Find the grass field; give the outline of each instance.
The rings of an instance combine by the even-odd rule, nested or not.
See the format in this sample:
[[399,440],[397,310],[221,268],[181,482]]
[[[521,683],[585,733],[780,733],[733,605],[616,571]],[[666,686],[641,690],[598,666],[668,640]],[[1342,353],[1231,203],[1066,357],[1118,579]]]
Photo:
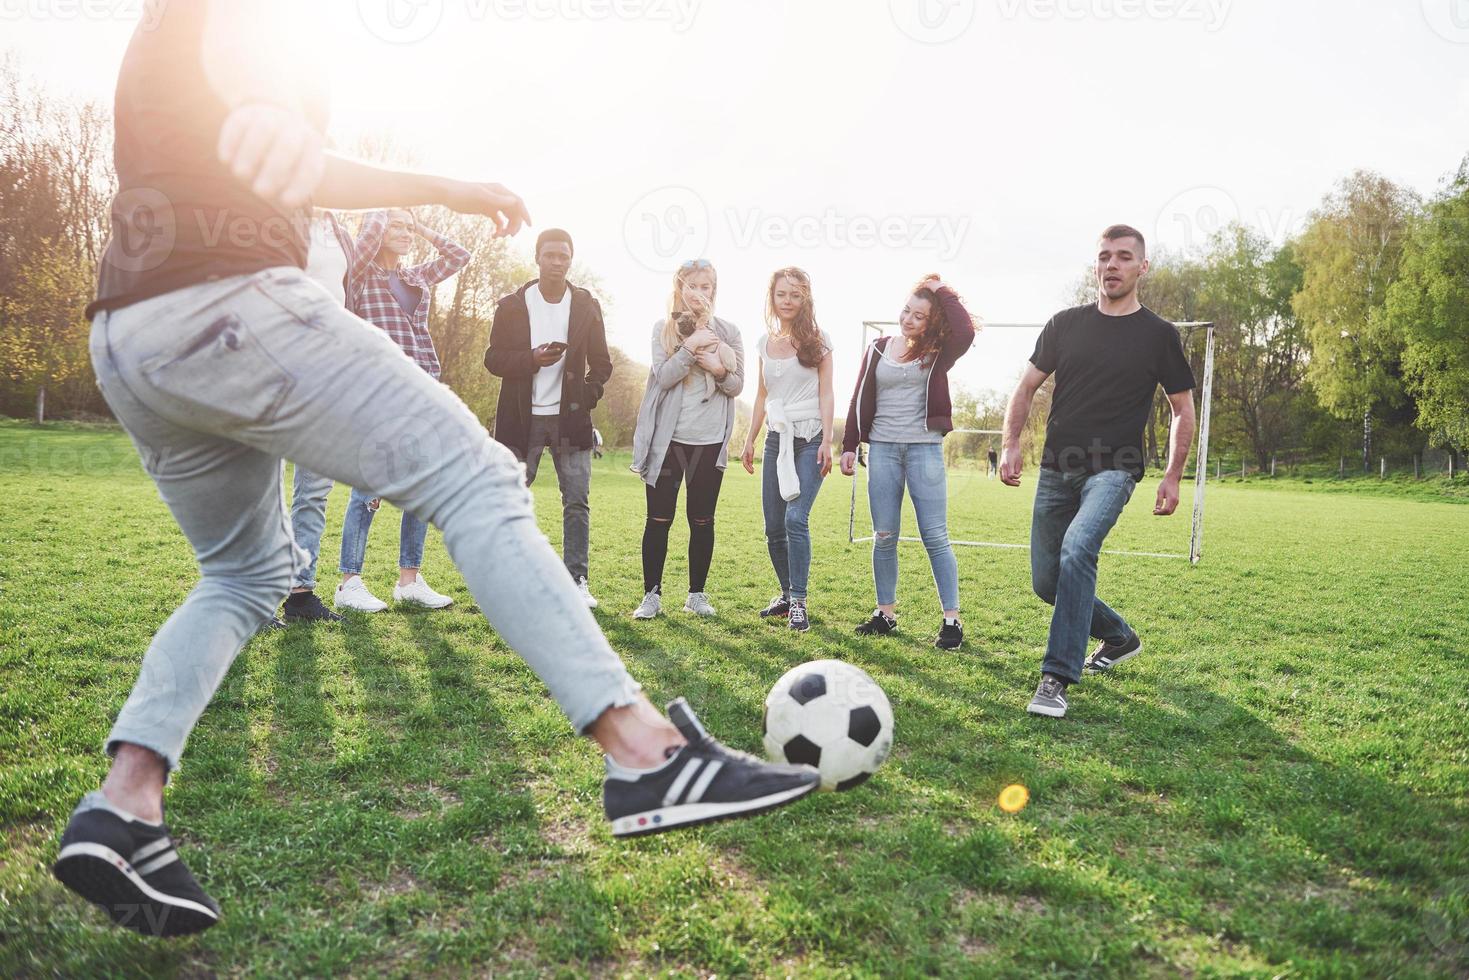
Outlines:
[[[1100,588],[1145,636],[1144,657],[1073,690],[1071,716],[1058,723],[1025,715],[1046,635],[1047,609],[1030,593],[1025,552],[966,548],[958,556],[969,640],[958,655],[936,652],[937,606],[921,547],[903,546],[899,637],[858,643],[849,632],[873,604],[866,546],[846,544],[848,481],[834,475],[816,506],[811,634],[799,638],[754,616],[773,589],[760,526],[757,479],[731,468],[719,512],[712,623],[675,613],[649,625],[628,618],[640,595],[641,487],[617,460],[600,463],[593,484],[593,571],[599,620],[656,701],[686,695],[712,730],[737,747],[757,751],[762,695],[783,671],[802,660],[838,655],[871,671],[893,699],[899,735],[891,762],[861,790],[811,799],[769,816],[630,843],[614,842],[600,819],[600,757],[570,732],[537,680],[484,623],[433,533],[425,573],[457,603],[443,614],[390,613],[259,637],[244,650],[199,726],[168,796],[170,823],[193,870],[224,906],[223,924],[195,939],[165,944],[118,931],[54,882],[47,870],[69,809],[105,772],[99,746],[134,677],[148,638],[194,582],[192,558],[120,432],[1,424],[0,438],[0,975],[783,975],[1455,977],[1469,975],[1469,572],[1469,507],[1453,503],[1229,485],[1211,489],[1205,562],[1104,557]],[[951,482],[951,528],[956,537],[1023,542],[1035,474],[1019,492],[965,472]],[[1189,518],[1153,519],[1151,482],[1139,488],[1109,546],[1138,551],[1186,551]],[[398,522],[384,513],[373,530],[367,580],[381,596],[391,588]],[[322,578],[331,581],[346,491],[332,494]],[[560,524],[551,467],[537,493],[544,528],[555,542]],[[994,805],[999,789],[1016,781],[1031,788],[1031,805],[1012,817]],[[666,591],[679,593],[686,529],[679,518]]]

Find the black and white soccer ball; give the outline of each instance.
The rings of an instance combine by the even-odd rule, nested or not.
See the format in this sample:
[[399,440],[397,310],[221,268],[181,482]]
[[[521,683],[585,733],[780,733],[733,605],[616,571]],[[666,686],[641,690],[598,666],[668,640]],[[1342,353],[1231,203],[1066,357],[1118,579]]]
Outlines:
[[764,715],[764,747],[770,761],[813,765],[820,770],[823,790],[848,790],[864,782],[880,767],[890,753],[895,732],[891,704],[881,688],[864,670],[839,660],[819,660],[793,668],[776,682],[766,699]]

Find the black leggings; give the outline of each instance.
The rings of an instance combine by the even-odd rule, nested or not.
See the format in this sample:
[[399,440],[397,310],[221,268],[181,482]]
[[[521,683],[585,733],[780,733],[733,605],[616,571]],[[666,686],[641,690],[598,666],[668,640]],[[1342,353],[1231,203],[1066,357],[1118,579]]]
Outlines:
[[688,560],[690,592],[704,592],[714,549],[714,517],[724,472],[716,466],[723,444],[695,446],[674,442],[669,446],[656,486],[646,486],[647,516],[642,547],[645,592],[661,591],[662,576],[667,554],[670,528],[676,514],[679,485],[687,482],[687,515],[690,531]]

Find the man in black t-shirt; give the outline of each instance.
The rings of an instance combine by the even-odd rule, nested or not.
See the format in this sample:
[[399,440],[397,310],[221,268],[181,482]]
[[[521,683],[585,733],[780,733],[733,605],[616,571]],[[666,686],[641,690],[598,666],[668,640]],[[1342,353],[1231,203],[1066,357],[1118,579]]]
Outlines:
[[[1059,313],[1045,326],[1007,409],[1000,475],[1005,485],[1019,486],[1022,464],[1019,443],[1037,389],[1052,374],[1055,380],[1033,516],[1031,549],[1034,591],[1054,608],[1041,681],[1027,711],[1056,718],[1066,715],[1066,686],[1079,681],[1082,672],[1102,672],[1140,653],[1143,644],[1124,619],[1096,596],[1097,561],[1103,543],[1144,473],[1143,435],[1157,386],[1162,385],[1173,409],[1169,461],[1155,500],[1154,515],[1171,516],[1179,504],[1179,484],[1195,431],[1194,378],[1175,327],[1140,305],[1137,286],[1148,268],[1144,235],[1127,225],[1112,225],[1101,235],[1096,262],[1099,302]],[[1101,642],[1084,662],[1088,634]]]

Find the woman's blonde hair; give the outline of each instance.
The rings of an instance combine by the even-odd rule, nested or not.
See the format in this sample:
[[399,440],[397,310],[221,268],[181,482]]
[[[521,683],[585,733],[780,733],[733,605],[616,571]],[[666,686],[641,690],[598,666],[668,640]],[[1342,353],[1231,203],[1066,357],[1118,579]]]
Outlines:
[[[711,262],[701,259],[686,262],[675,272],[671,296],[668,303],[661,339],[665,353],[671,354],[681,343],[686,334],[680,331],[680,318],[692,318],[693,330],[707,326],[712,319],[718,288],[718,274]],[[714,290],[707,310],[695,311],[690,308],[684,297],[684,286],[696,276],[706,271],[714,279]]]

